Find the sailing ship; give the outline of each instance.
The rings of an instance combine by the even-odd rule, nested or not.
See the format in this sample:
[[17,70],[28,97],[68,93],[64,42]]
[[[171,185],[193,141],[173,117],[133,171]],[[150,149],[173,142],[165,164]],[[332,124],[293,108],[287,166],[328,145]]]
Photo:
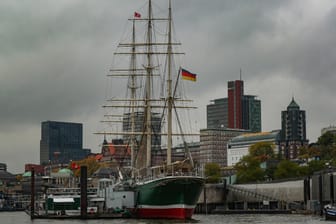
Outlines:
[[[131,210],[137,218],[190,219],[204,186],[204,179],[197,171],[187,144],[183,128],[184,126],[178,112],[179,108],[185,109],[193,108],[185,105],[191,100],[183,100],[180,91],[181,67],[175,68],[174,56],[182,54],[174,50],[181,44],[173,41],[173,29],[171,0],[168,0],[168,17],[154,17],[152,0],[148,0],[147,15],[143,17],[142,13],[135,12],[133,18],[129,19],[132,25],[132,30],[130,39],[119,44],[115,56],[128,56],[127,67],[123,67],[125,60],[121,60],[111,71],[110,77],[127,77],[127,95],[125,99],[108,98],[109,104],[102,107],[109,109],[105,115],[104,123],[110,124],[109,128],[114,128],[118,130],[105,130],[97,133],[103,134],[105,139],[107,135],[120,136],[125,147],[131,149],[130,170],[127,176],[125,167],[120,169],[124,172],[118,186],[123,191],[123,183],[134,190],[135,208]],[[185,159],[178,161],[173,161],[172,157],[173,139],[179,136],[180,141],[185,147]],[[153,154],[158,154],[164,148],[165,152],[160,154],[167,156],[162,162],[153,161]],[[145,41],[140,41],[137,34],[141,27],[145,28],[145,32],[141,36],[145,37]],[[163,30],[155,26],[164,22],[166,23],[167,34],[162,34]],[[121,115],[114,110],[122,108]],[[154,87],[160,87],[161,91],[157,91]],[[166,143],[166,147],[161,147],[162,143]],[[116,121],[123,124],[117,126]],[[165,58],[163,62],[158,59]],[[163,38],[159,38],[160,33]]]

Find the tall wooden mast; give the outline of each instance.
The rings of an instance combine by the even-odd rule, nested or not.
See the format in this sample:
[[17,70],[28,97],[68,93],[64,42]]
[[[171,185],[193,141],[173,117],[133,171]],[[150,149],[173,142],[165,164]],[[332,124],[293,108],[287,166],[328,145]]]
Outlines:
[[147,41],[146,39],[147,47],[147,62],[146,69],[147,73],[146,78],[146,87],[145,100],[146,122],[146,167],[150,167],[151,165],[151,160],[152,134],[151,113],[151,89],[152,81],[151,83],[152,75],[152,71],[153,69],[151,57],[153,56],[151,55],[152,49],[152,2],[153,1],[149,0],[148,9],[148,15],[147,36]]
[[130,138],[131,144],[131,158],[132,176],[133,174],[133,169],[135,166],[134,158],[135,152],[135,147],[136,143],[135,136],[134,131],[135,133],[135,114],[136,94],[136,87],[137,89],[136,82],[136,57],[135,38],[135,21],[133,18],[132,37],[132,42],[133,44],[131,52],[132,52],[131,59],[131,71],[132,69],[131,82],[129,87],[131,90],[131,112],[130,116],[131,120],[131,140]]
[[168,128],[167,137],[167,165],[170,165],[171,163],[172,140],[172,110],[173,106],[172,85],[172,64],[172,39],[171,41],[172,33],[172,25],[171,4],[171,0],[169,0],[169,5],[168,26],[168,40],[167,53],[168,67],[167,88],[167,101],[168,106],[167,117],[167,124]]

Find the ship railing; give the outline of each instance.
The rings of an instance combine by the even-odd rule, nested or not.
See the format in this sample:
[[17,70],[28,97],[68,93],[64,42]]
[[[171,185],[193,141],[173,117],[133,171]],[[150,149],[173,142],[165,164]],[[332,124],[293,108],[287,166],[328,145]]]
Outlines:
[[[58,195],[80,195],[80,188],[50,188],[47,190],[47,194]],[[89,188],[88,187],[87,192],[88,195],[97,194],[97,188]]]
[[175,171],[177,172],[166,172],[155,175],[151,175],[139,177],[137,177],[137,181],[144,182],[145,182],[156,179],[167,177],[171,177],[186,176],[190,176],[203,177],[197,172],[181,172]]

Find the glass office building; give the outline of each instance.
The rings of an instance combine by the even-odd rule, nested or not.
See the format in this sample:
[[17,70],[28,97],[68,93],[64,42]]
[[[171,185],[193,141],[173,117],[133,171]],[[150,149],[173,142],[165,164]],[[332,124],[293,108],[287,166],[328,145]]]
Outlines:
[[238,80],[234,81],[228,81],[228,97],[219,99],[211,100],[211,104],[207,105],[207,128],[228,128],[249,130],[253,132],[261,132],[261,102],[256,96],[250,95],[244,95],[244,84],[242,80]]
[[80,160],[86,157],[90,153],[90,149],[83,149],[83,131],[82,124],[78,123],[61,122],[53,121],[46,121],[41,123],[40,157],[40,164],[44,165],[51,163],[68,163],[72,160]]

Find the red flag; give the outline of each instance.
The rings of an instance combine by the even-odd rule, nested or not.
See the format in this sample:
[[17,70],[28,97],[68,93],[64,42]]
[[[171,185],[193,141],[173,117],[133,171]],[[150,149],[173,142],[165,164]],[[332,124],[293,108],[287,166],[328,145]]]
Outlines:
[[196,81],[196,74],[190,72],[184,69],[181,69],[182,77],[182,79],[186,80],[195,81]]
[[134,17],[137,18],[141,18],[141,14],[137,12],[134,12]]

